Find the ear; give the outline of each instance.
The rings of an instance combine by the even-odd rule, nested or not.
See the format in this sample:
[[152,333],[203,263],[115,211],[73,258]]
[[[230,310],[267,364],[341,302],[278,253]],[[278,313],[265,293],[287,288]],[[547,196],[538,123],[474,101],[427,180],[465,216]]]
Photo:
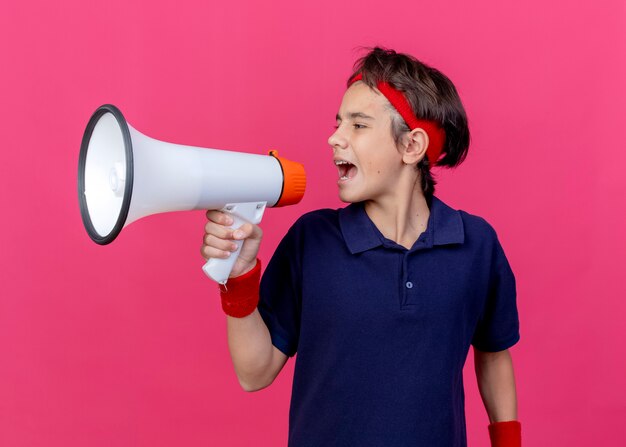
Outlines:
[[406,144],[403,149],[403,163],[410,165],[415,165],[420,162],[425,155],[429,144],[429,138],[427,133],[421,128],[416,128],[409,133]]

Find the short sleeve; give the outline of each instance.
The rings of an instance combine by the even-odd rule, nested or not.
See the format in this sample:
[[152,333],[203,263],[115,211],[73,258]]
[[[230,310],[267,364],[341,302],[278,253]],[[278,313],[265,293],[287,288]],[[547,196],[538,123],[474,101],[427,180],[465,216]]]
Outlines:
[[500,244],[496,237],[492,260],[488,294],[483,312],[478,322],[471,344],[480,351],[495,352],[507,349],[519,341],[520,337],[519,330],[519,322],[516,298],[516,280],[508,261]]
[[301,301],[301,278],[300,257],[297,249],[299,245],[296,241],[298,230],[295,223],[279,244],[265,270],[261,280],[259,297],[258,310],[268,329],[271,336],[272,344],[290,358],[296,354],[299,337]]

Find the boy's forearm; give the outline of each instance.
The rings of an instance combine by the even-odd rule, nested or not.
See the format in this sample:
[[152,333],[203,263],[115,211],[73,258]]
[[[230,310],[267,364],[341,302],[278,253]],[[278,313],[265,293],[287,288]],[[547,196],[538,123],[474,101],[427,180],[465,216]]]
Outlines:
[[248,391],[259,389],[269,384],[270,378],[266,377],[270,371],[273,353],[273,347],[268,329],[258,311],[254,310],[252,314],[242,318],[227,317],[228,345],[233,364],[241,386]]
[[485,352],[474,349],[475,368],[479,390],[489,418],[490,423],[495,422],[517,420],[517,405],[516,390],[512,360],[508,350],[497,352]]
[[227,329],[229,349],[237,377],[242,388],[247,391],[255,391],[265,387],[271,383],[275,377],[273,373],[274,357],[274,350],[269,331],[258,310],[260,280],[261,272],[261,261],[257,259],[254,266],[241,274],[229,279],[227,286],[219,288],[223,310],[227,316]]

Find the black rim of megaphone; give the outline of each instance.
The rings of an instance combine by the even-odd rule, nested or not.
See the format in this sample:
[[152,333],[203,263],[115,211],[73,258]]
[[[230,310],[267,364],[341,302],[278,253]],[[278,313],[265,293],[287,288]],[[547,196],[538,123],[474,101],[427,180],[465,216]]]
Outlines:
[[[98,108],[93,114],[88,123],[82,140],[79,158],[78,179],[78,191],[81,216],[85,227],[91,239],[95,242],[101,245],[106,245],[113,241],[121,231],[126,221],[130,207],[133,185],[133,160],[132,141],[127,123],[123,115],[119,109],[113,105],[109,104],[105,104]],[[89,144],[94,128],[101,117],[107,113],[111,113],[116,119],[120,127],[124,141],[126,161],[126,176],[124,193],[122,205],[115,225],[109,234],[102,236],[96,231],[89,216],[87,204],[84,193],[85,191],[85,168],[86,160]]]

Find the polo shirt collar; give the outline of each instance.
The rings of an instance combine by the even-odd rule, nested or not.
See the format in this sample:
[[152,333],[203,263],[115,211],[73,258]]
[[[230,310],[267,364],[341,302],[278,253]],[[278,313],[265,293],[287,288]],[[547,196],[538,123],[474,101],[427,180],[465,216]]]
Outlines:
[[[384,238],[366,213],[364,207],[364,202],[357,202],[339,210],[339,223],[345,241],[351,253],[355,254],[383,245]],[[437,197],[433,195],[425,238],[427,246],[451,244],[464,242],[464,227],[460,212],[451,208]]]

